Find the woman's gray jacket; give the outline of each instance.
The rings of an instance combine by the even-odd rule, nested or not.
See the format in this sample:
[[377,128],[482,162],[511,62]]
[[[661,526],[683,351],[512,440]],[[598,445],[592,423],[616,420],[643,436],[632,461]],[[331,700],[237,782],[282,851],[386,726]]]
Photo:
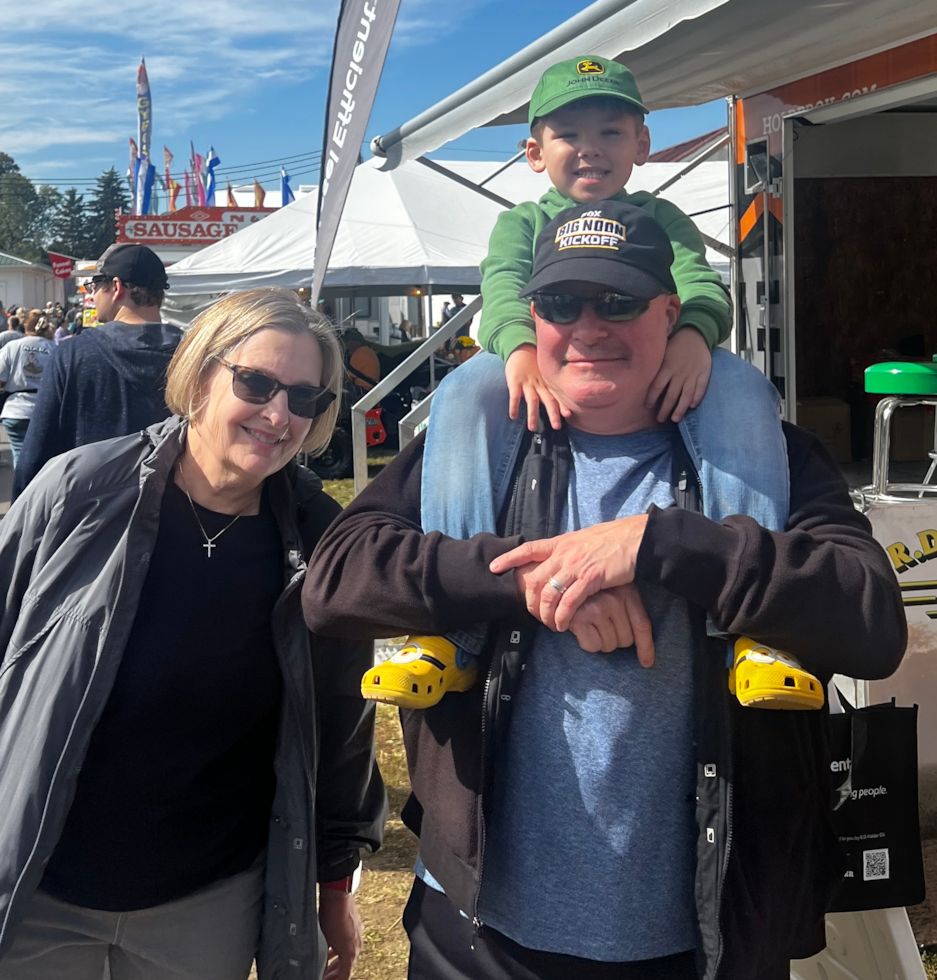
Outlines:
[[[90,444],[50,460],[0,523],[0,596],[4,596],[0,626],[0,939],[0,957],[8,949],[63,828],[89,741],[110,693],[135,617],[157,534],[162,496],[176,459],[184,447],[185,424],[174,417],[136,435]],[[371,645],[314,638],[305,628],[299,599],[306,557],[339,508],[311,472],[292,464],[268,480],[271,502],[283,539],[284,589],[273,610],[273,637],[285,684],[275,759],[276,787],[269,830],[262,936],[257,958],[260,980],[317,980],[316,881],[337,880],[350,874],[359,862],[359,849],[379,847],[386,808],[383,786],[373,758],[373,707],[360,698],[360,678],[371,662]]]

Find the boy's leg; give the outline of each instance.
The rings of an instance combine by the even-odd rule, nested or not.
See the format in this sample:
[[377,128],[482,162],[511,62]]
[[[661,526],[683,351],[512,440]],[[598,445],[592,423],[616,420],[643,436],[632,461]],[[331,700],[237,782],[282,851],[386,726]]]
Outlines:
[[37,891],[29,905],[25,919],[15,931],[12,946],[0,962],[0,980],[102,980],[110,946],[117,928],[118,914],[80,908]]

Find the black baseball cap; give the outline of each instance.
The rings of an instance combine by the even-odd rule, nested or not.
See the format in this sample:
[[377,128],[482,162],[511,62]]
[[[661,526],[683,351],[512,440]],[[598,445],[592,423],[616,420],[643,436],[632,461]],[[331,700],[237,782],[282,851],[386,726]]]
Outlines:
[[621,294],[641,300],[650,300],[662,294],[678,292],[670,271],[674,256],[669,237],[661,225],[644,209],[615,200],[604,200],[563,210],[551,221],[537,238],[532,276],[520,297],[526,297],[562,282],[576,281],[597,284]]
[[118,278],[123,282],[155,291],[164,291],[170,288],[164,265],[152,249],[144,245],[132,243],[115,243],[106,250],[96,263],[94,273],[95,277]]

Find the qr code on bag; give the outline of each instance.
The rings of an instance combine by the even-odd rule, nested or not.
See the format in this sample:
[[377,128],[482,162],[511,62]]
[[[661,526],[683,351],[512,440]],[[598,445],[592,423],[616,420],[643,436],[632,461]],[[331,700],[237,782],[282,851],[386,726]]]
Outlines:
[[867,850],[863,851],[863,881],[889,879],[889,849],[883,849]]

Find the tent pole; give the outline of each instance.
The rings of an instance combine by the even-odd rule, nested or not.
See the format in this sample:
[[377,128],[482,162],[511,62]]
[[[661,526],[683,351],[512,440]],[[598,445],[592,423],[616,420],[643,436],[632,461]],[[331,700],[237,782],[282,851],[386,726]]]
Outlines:
[[460,175],[423,156],[416,158],[416,162],[420,163],[432,170],[451,179],[456,182],[509,209],[514,208],[516,204],[488,190]]
[[[432,285],[428,282],[427,287],[428,310],[427,329],[427,336],[431,335],[433,331],[432,292]],[[429,358],[429,389],[432,393],[436,386],[435,369],[435,354],[431,354]]]
[[477,187],[482,187],[496,177],[513,165],[517,161],[526,156],[526,148],[525,148],[512,157],[503,165],[497,169],[487,177],[478,183]]
[[725,146],[731,142],[731,134],[727,133],[699,155],[690,161],[677,173],[651,192],[651,196],[657,196],[696,168]]

